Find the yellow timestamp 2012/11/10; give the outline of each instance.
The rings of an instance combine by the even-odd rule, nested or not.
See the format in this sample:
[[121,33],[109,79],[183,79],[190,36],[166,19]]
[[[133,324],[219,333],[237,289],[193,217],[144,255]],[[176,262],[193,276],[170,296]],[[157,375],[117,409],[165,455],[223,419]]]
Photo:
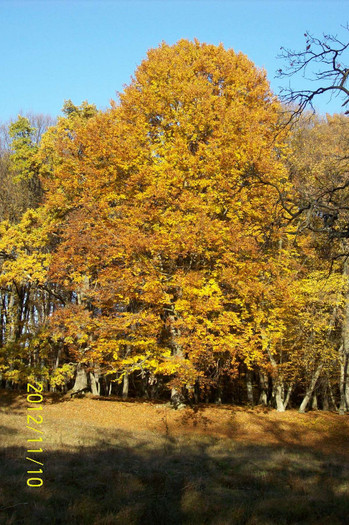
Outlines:
[[[27,439],[28,444],[27,453],[34,454],[41,454],[43,451],[42,447],[36,448],[36,443],[43,443],[43,431],[35,426],[36,425],[40,426],[43,422],[43,416],[39,413],[43,408],[42,401],[43,403],[43,396],[41,393],[43,389],[43,385],[39,382],[35,386],[30,383],[27,383],[27,402],[30,406],[27,407],[27,412],[26,416],[27,420],[27,428],[34,432],[33,437]],[[27,477],[27,486],[32,487],[41,487],[43,484],[43,469],[40,468],[35,470],[27,470],[27,474],[36,474],[41,476],[35,477]],[[35,465],[44,466],[43,462],[37,460],[28,456],[25,459],[35,464],[31,466],[35,469]]]

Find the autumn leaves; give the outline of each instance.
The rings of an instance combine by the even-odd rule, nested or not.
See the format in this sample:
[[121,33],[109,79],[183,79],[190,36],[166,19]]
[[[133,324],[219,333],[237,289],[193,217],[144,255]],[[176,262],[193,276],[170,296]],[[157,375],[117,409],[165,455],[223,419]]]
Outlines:
[[[72,377],[68,363],[82,363],[92,375],[97,371],[106,391],[110,379],[128,382],[129,377],[141,378],[144,384],[166,383],[189,397],[195,388],[202,392],[224,391],[225,400],[230,400],[233,378],[249,369],[271,378],[271,392],[280,410],[284,409],[287,387],[303,380],[304,362],[299,348],[306,348],[300,334],[308,321],[308,292],[307,281],[316,269],[321,282],[323,266],[309,237],[298,242],[296,225],[290,222],[282,197],[292,193],[286,165],[286,132],[278,130],[280,107],[269,88],[264,72],[257,69],[244,55],[216,46],[182,40],[172,47],[165,44],[151,51],[135,73],[135,78],[108,112],[97,112],[93,106],[66,107],[64,118],[46,132],[34,161],[39,163],[44,196],[39,208],[26,212],[19,224],[1,224],[2,282],[4,293],[13,298],[12,308],[21,312],[19,317],[7,315],[3,323],[21,323],[15,343],[18,359],[30,375],[29,360],[52,387]],[[12,365],[5,350],[2,364],[5,378]],[[23,288],[25,296],[21,304],[17,291]],[[10,343],[6,335],[3,348]]]
[[278,236],[269,223],[277,211],[278,194],[255,179],[255,172],[264,179],[278,182],[283,169],[276,158],[272,142],[278,107],[271,95],[264,74],[255,69],[245,56],[211,46],[183,41],[173,47],[164,45],[152,51],[137,71],[135,79],[121,97],[120,106],[78,126],[69,156],[63,157],[60,169],[64,177],[56,182],[67,196],[76,191],[74,201],[79,209],[70,213],[56,257],[60,278],[70,281],[72,290],[80,290],[82,282],[86,288],[80,306],[94,311],[99,328],[89,342],[91,351],[83,356],[90,361],[100,361],[112,371],[122,374],[138,371],[147,376],[165,374],[173,378],[177,387],[192,387],[196,382],[210,384],[212,371],[220,360],[229,372],[237,367],[237,357],[248,343],[250,308],[249,287],[256,293],[255,284],[264,255],[261,251],[267,241],[272,244]]

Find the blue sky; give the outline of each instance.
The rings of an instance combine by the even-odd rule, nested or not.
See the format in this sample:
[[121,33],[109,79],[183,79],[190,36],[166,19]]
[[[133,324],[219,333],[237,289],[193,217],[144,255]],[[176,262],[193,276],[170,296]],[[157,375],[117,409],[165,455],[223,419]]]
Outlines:
[[[184,1],[170,0],[58,1],[52,0],[32,1],[0,0],[0,123],[16,117],[18,113],[35,112],[55,116],[60,113],[64,100],[70,99],[77,105],[86,99],[100,108],[108,108],[110,99],[116,99],[116,91],[121,91],[150,48],[155,47],[163,40],[171,44],[182,38],[196,39],[215,44],[222,42],[225,47],[244,52],[257,66],[266,68],[274,92],[278,92],[281,81],[274,78],[275,72],[283,64],[275,58],[282,46],[295,49],[304,49],[304,33],[306,29],[316,36],[331,32],[348,40],[349,34],[340,27],[349,21],[349,0],[290,0],[190,0]],[[328,95],[318,100],[318,111],[331,113],[340,111],[340,99],[333,99],[330,103]],[[292,80],[292,86],[300,88],[304,85],[302,78]]]

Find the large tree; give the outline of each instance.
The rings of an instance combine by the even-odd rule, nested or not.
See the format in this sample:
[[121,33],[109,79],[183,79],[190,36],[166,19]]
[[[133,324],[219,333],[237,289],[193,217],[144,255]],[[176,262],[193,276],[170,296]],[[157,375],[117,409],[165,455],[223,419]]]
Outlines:
[[[268,183],[281,187],[286,184],[286,172],[280,160],[283,144],[274,142],[280,104],[270,91],[265,72],[256,68],[245,55],[216,46],[183,40],[172,46],[164,44],[150,51],[136,72],[134,79],[111,110],[98,115],[76,128],[74,136],[57,138],[61,159],[48,183],[48,204],[59,213],[68,209],[61,243],[52,263],[52,277],[77,291],[77,306],[68,316],[84,319],[84,343],[79,347],[80,357],[86,364],[96,360],[125,377],[137,369],[152,381],[157,374],[170,374],[173,378],[173,397],[179,399],[182,387],[193,388],[194,384],[208,385],[225,373],[231,375],[240,359],[248,368],[278,351],[272,341],[264,345],[272,330],[268,317],[268,299],[262,300],[264,282],[277,264],[281,218],[280,194],[274,189],[271,193]],[[90,317],[97,320],[93,330],[82,313],[82,309],[90,312]]]

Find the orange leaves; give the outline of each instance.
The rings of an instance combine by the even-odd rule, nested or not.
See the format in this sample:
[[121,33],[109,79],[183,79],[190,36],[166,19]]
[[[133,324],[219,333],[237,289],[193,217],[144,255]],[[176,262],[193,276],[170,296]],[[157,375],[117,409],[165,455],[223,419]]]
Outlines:
[[[6,321],[13,319],[8,341],[20,341],[31,362],[39,354],[53,361],[52,385],[62,385],[73,373],[72,361],[99,366],[102,374],[110,373],[126,387],[131,373],[156,380],[155,376],[171,376],[169,386],[192,388],[195,383],[224,386],[223,376],[230,381],[239,367],[272,371],[275,378],[300,376],[302,367],[313,366],[318,357],[333,365],[338,324],[343,307],[341,279],[325,279],[325,266],[319,258],[319,243],[312,238],[298,235],[308,225],[328,227],[332,216],[317,208],[320,196],[331,211],[340,191],[343,198],[342,229],[346,227],[347,123],[339,116],[328,118],[326,123],[315,121],[295,131],[287,148],[283,142],[286,133],[279,129],[280,108],[269,87],[264,71],[257,69],[245,55],[217,46],[182,40],[172,47],[164,43],[151,51],[135,73],[134,79],[108,111],[100,112],[85,102],[78,108],[68,101],[64,107],[65,117],[47,132],[35,157],[45,191],[45,202],[36,210],[27,210],[18,224],[0,223],[1,286],[13,293],[11,300],[5,299]],[[304,203],[293,198],[298,193],[313,203],[304,222],[286,224],[286,219]],[[30,325],[39,327],[29,344],[28,331]],[[285,164],[285,156],[293,181],[292,189]],[[322,351],[323,339],[332,339]],[[289,215],[282,206],[285,202],[289,207]],[[332,192],[334,182],[340,186]]]
[[[136,71],[134,79],[110,110],[85,119],[76,111],[76,118],[61,119],[47,137],[42,151],[53,151],[52,160],[54,175],[47,178],[47,209],[62,215],[61,241],[54,255],[50,270],[52,279],[74,292],[81,308],[85,308],[95,325],[85,341],[74,339],[76,345],[88,344],[92,352],[111,367],[130,370],[143,369],[175,371],[184,382],[195,382],[195,378],[204,375],[218,355],[229,357],[232,367],[236,356],[251,338],[252,326],[251,313],[261,294],[252,288],[259,283],[260,262],[268,238],[273,245],[278,239],[277,228],[271,225],[278,212],[278,195],[266,182],[278,182],[284,170],[276,156],[272,140],[278,117],[278,107],[271,94],[264,72],[257,69],[244,55],[216,46],[182,40],[172,47],[164,44],[151,51]],[[81,311],[72,309],[69,314],[79,325],[84,324]]]

